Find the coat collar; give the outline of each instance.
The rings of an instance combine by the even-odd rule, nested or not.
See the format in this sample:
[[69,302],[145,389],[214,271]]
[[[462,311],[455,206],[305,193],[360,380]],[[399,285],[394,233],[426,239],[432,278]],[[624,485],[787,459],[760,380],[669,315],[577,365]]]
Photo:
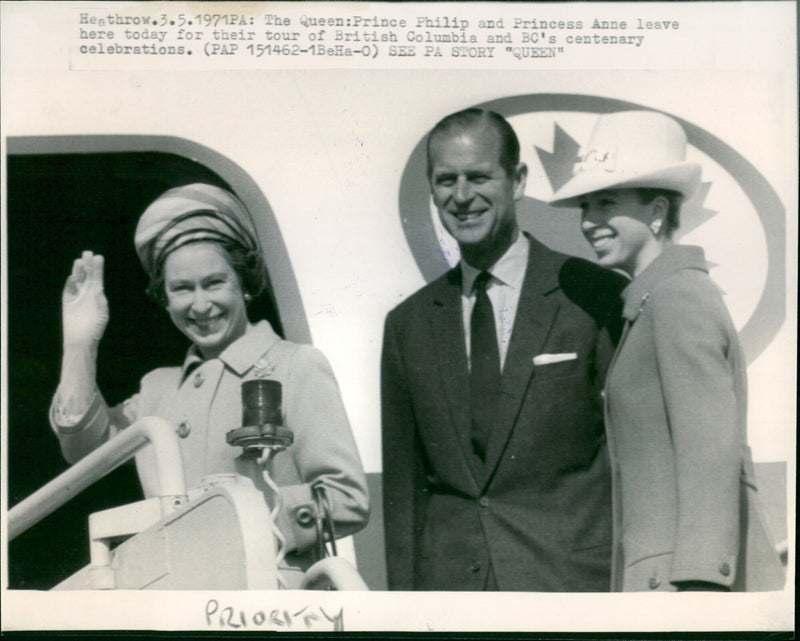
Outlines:
[[[244,375],[269,348],[280,339],[267,320],[262,320],[253,325],[249,325],[245,334],[230,345],[217,357],[230,369],[240,376]],[[181,369],[181,380],[185,379],[193,368],[205,361],[196,346],[192,345],[189,349]]]
[[682,270],[693,269],[709,273],[702,248],[696,246],[680,245],[672,245],[666,249],[632,281],[628,285],[622,292],[622,296],[624,303],[623,316],[629,321],[633,321],[638,317],[651,293],[660,282],[672,275]]
[[464,457],[460,460],[465,463],[477,485],[482,473],[480,461],[473,453],[470,439],[471,419],[469,401],[469,372],[465,346],[465,337],[462,319],[461,302],[462,274],[459,264],[433,283],[428,320],[432,338],[432,344],[442,387],[454,430],[451,434],[456,438]]

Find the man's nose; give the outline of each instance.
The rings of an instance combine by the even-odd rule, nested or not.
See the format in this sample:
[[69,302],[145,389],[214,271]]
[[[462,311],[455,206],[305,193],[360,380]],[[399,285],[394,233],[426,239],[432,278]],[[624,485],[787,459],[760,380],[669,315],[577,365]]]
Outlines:
[[469,201],[473,196],[472,188],[469,183],[464,177],[460,177],[456,182],[453,196],[456,203],[464,203]]

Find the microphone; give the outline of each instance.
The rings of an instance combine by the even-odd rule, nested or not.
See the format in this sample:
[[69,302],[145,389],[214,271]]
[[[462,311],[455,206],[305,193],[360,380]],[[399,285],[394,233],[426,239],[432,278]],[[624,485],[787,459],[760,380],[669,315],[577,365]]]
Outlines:
[[281,407],[282,399],[282,386],[279,381],[258,379],[243,382],[241,387],[243,411],[242,427],[228,431],[226,435],[226,443],[244,448],[244,454],[260,455],[263,450],[268,448],[278,451],[285,449],[293,443],[293,432],[283,427]]

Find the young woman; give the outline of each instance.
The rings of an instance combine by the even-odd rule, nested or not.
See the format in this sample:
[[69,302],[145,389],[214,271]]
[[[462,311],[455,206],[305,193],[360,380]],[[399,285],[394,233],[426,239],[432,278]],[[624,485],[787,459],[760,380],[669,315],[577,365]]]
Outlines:
[[[175,326],[192,344],[182,365],[156,369],[142,378],[139,393],[117,406],[109,408],[98,389],[95,376],[97,351],[109,319],[108,304],[103,291],[103,257],[86,250],[74,263],[62,298],[64,351],[61,378],[51,408],[50,418],[66,459],[73,463],[139,418],[154,415],[171,421],[179,433],[187,487],[197,486],[206,475],[235,472],[252,477],[257,487],[264,487],[260,466],[237,458],[242,450],[226,443],[226,432],[242,427],[242,383],[256,378],[281,382],[283,425],[294,433],[293,445],[273,457],[271,477],[280,487],[282,508],[275,522],[285,538],[286,566],[304,571],[313,560],[312,551],[317,542],[314,518],[325,503],[339,537],[361,530],[369,516],[365,476],[333,373],[325,357],[315,348],[282,340],[266,320],[250,322],[246,305],[266,287],[266,271],[250,215],[237,197],[212,185],[194,184],[168,190],[147,208],[139,220],[134,241],[140,259],[150,278],[149,293],[167,312]],[[147,447],[137,455],[137,467],[146,497],[158,492],[153,456]],[[281,572],[294,584],[300,574]]]
[[601,115],[568,183],[554,194],[551,205],[582,209],[581,229],[596,253],[599,265],[626,273],[632,280],[623,293],[625,328],[607,376],[605,395],[606,427],[613,469],[614,549],[611,590],[778,590],[784,585],[782,567],[758,513],[752,465],[746,441],[746,369],[737,334],[717,286],[710,280],[702,248],[673,243],[682,201],[691,196],[699,185],[700,166],[685,161],[686,135],[677,122],[656,112],[637,111]]

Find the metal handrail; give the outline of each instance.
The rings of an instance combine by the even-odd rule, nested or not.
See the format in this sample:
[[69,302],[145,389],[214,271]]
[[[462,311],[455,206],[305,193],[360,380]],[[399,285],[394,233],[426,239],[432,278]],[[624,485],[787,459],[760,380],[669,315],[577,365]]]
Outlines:
[[76,495],[132,457],[140,449],[151,442],[154,447],[162,508],[162,513],[166,515],[186,501],[186,491],[182,458],[177,435],[172,425],[162,418],[152,416],[142,418],[123,430],[116,436],[87,455],[64,472],[9,510],[8,515],[8,539],[11,540],[50,514]]

